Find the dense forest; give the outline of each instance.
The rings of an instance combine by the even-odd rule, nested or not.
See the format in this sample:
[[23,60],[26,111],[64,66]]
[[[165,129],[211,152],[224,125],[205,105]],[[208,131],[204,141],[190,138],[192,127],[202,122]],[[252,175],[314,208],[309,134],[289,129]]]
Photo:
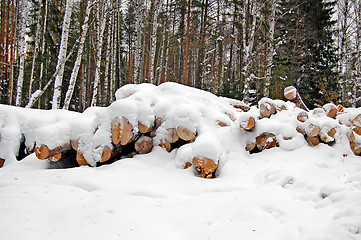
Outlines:
[[206,90],[221,96],[236,98],[252,105],[263,97],[282,98],[284,87],[291,85],[296,85],[309,108],[331,102],[355,107],[359,103],[361,80],[361,0],[355,0],[143,0],[0,0],[1,15],[0,20],[0,103],[33,108],[56,109],[60,108],[81,111],[90,106],[108,106],[113,100],[116,89],[128,83],[147,83],[158,84],[171,81]]

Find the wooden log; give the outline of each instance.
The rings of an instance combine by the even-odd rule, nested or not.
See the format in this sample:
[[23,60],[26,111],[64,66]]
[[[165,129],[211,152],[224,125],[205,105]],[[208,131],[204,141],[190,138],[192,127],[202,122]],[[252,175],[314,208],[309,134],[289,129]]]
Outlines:
[[185,167],[184,165],[184,169],[187,169],[192,166],[192,163],[190,162],[186,162]]
[[337,114],[338,110],[337,112],[337,106],[335,104],[331,103],[326,103],[328,104],[325,104],[322,108],[326,113],[327,116],[333,118],[335,118]]
[[57,162],[61,159],[62,155],[62,153],[59,153],[55,155],[48,158],[49,161],[53,162]]
[[169,152],[171,151],[171,142],[170,144],[169,140],[165,139],[161,139],[160,142],[159,146],[165,149]]
[[265,149],[269,149],[273,147],[277,146],[276,136],[272,133],[270,133],[266,132],[268,133],[263,133],[256,138],[256,147],[261,151]]
[[260,104],[259,108],[260,112],[260,115],[264,117],[269,117],[273,114],[275,114],[276,110],[275,106],[272,104],[267,102],[263,102],[265,103]]
[[320,142],[320,140],[318,136],[308,136],[307,135],[306,140],[311,146],[317,146]]
[[361,135],[361,127],[357,127],[357,126],[353,128],[352,127],[353,132],[354,132],[359,135]]
[[310,111],[304,103],[297,89],[293,86],[289,86],[284,89],[284,95],[286,99],[291,101],[296,104],[296,106],[306,111]]
[[305,111],[300,112],[297,116],[297,120],[301,122],[304,122],[308,120],[308,113]]
[[251,142],[247,144],[245,148],[246,150],[246,151],[250,152],[255,149],[256,145],[256,142]]
[[147,136],[141,136],[135,143],[135,149],[137,153],[144,154],[151,152],[151,151],[153,148],[153,139]]
[[76,151],[78,150],[79,143],[79,139],[75,139],[77,140],[71,140],[70,143],[72,148]]
[[250,110],[250,107],[246,105],[238,104],[234,105],[232,105],[234,108],[239,109],[240,109],[246,112]]
[[356,156],[360,155],[361,151],[361,145],[357,143],[353,142],[351,142],[350,145],[350,147],[353,152]]
[[0,159],[0,168],[2,168],[4,166],[5,160],[1,158]]
[[209,158],[203,157],[194,157],[192,161],[193,164],[200,173],[202,178],[211,178],[215,172],[218,166],[218,164],[213,160]]
[[191,141],[191,140],[195,139],[195,135],[196,135],[195,133],[182,126],[178,126],[177,129],[177,135],[178,135],[180,139],[187,141]]
[[325,111],[321,108],[316,108],[312,110],[312,114],[318,117],[320,117],[327,116]]
[[101,156],[101,158],[100,162],[102,162],[102,163],[107,161],[111,159],[115,154],[114,148],[112,147],[107,146],[109,145],[105,145],[103,148]]
[[120,144],[122,145],[126,145],[134,139],[133,126],[128,120],[126,117],[122,117],[122,119],[116,118],[112,123],[112,142],[116,145]]
[[319,126],[313,124],[309,124],[306,129],[306,133],[308,136],[315,137],[318,135],[319,135],[320,131],[321,130]]
[[350,131],[346,133],[346,135],[348,138],[349,142],[354,142],[355,141],[355,137],[353,131],[350,130]]
[[344,107],[343,106],[339,104],[338,106],[337,104],[337,113],[339,114],[344,112]]
[[154,126],[154,122],[148,126],[148,125],[141,123],[143,122],[138,121],[138,126],[139,132],[143,133],[147,133],[153,130]]
[[298,126],[297,128],[296,126],[296,131],[302,134],[302,135],[306,135],[306,132],[304,127]]
[[49,149],[45,144],[43,144],[39,147],[35,147],[35,149],[34,150],[37,157],[39,159],[43,160],[51,157],[57,155],[57,154],[67,150],[71,149],[71,147],[70,143],[68,143],[61,146],[59,146],[53,149]]
[[361,114],[358,115],[354,118],[353,118],[351,122],[356,126],[359,127],[361,127]]
[[256,122],[254,118],[252,117],[248,117],[250,118],[245,119],[247,120],[241,121],[240,125],[244,130],[248,131],[252,131],[255,127]]
[[[320,140],[325,143],[330,143],[335,141],[334,136],[335,134],[336,132],[334,128],[330,130],[327,133],[323,131],[320,131],[319,136]],[[333,136],[331,136],[332,134]]]
[[168,134],[168,139],[170,143],[174,143],[178,141],[179,140],[179,136],[177,134],[177,129],[173,128],[169,128],[168,130],[167,128]]
[[80,166],[84,166],[88,165],[89,167],[89,165],[86,160],[82,152],[78,151],[76,155],[76,160],[77,162]]
[[227,127],[228,125],[228,124],[222,121],[218,120],[217,119],[217,124],[221,127]]

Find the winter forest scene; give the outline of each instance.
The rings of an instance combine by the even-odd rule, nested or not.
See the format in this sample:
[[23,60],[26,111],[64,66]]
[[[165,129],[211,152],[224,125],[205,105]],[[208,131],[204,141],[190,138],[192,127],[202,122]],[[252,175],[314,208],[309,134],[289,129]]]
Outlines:
[[361,240],[361,0],[0,0],[0,238],[6,240],[122,239],[231,240]]

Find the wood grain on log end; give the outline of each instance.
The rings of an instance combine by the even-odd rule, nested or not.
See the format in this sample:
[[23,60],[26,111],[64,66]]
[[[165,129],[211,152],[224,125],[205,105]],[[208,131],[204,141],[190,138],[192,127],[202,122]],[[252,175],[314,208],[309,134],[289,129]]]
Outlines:
[[168,130],[167,128],[168,134],[168,139],[170,143],[174,143],[178,141],[179,140],[179,136],[177,134],[177,129],[173,128],[169,128]]
[[297,116],[297,120],[301,122],[306,122],[308,119],[308,113],[305,111],[300,112]]
[[320,142],[320,138],[319,140],[318,136],[308,136],[307,135],[306,140],[309,144],[313,146],[317,146]]
[[89,165],[86,160],[83,154],[84,153],[82,153],[78,151],[76,156],[76,160],[77,162],[80,166],[84,166]]
[[143,122],[138,121],[138,128],[141,133],[147,133],[153,130],[154,126],[154,123],[150,125],[149,126],[142,123]]
[[150,153],[153,148],[153,139],[147,136],[141,136],[135,143],[135,149],[138,153],[143,154]]
[[252,117],[250,117],[244,121],[243,120],[240,124],[243,129],[247,131],[252,131],[255,127],[256,122],[254,118]]
[[354,143],[356,142],[351,142],[350,145],[350,147],[353,152],[356,156],[360,155],[361,151],[361,147],[360,144]]
[[252,143],[248,143],[245,148],[247,150],[245,151],[251,152],[254,148],[255,150],[256,144],[255,142],[250,142]]
[[76,140],[71,140],[70,143],[72,148],[76,151],[78,150],[78,147],[79,143],[78,145],[79,140],[78,139]]
[[338,106],[337,104],[337,113],[339,114],[344,112],[344,107],[343,106],[339,104]]
[[261,116],[265,117],[269,117],[276,112],[276,110],[273,104],[266,102],[259,105],[261,106],[259,107]]
[[317,137],[315,136],[319,135],[320,131],[321,130],[319,126],[312,124],[311,124],[307,127],[306,131],[307,135],[313,137]]
[[171,145],[169,141],[170,140],[165,139],[161,139],[160,142],[159,146],[165,149],[166,149],[166,151],[170,152],[171,150]]
[[34,151],[36,156],[38,157],[36,158],[43,160],[48,158],[50,154],[50,150],[49,149],[45,144],[41,144],[41,146],[39,147],[35,147]]
[[272,133],[263,133],[257,137],[256,140],[256,144],[257,148],[261,151],[265,149],[269,149],[273,147],[277,146],[276,136]]
[[48,158],[49,161],[53,162],[57,162],[61,159],[62,155],[62,153],[59,153],[55,155]]
[[352,121],[355,126],[360,127],[361,127],[361,114],[360,114],[356,116]]
[[103,148],[101,156],[101,158],[100,162],[105,162],[109,160],[110,158],[111,160],[112,154],[112,149],[107,145],[106,144]]
[[182,126],[178,126],[177,129],[177,134],[181,139],[186,141],[190,141],[194,139],[196,134],[193,132]]
[[335,104],[331,103],[328,103],[324,105],[323,108],[323,109],[326,113],[328,117],[335,118],[337,114],[338,110],[337,112],[337,106]]
[[359,135],[361,135],[361,127],[355,127],[351,129],[354,130],[352,131]]
[[133,125],[130,123],[129,122],[127,118],[123,117],[121,121],[119,118],[114,119],[112,123],[112,141],[115,145],[119,144],[123,145],[127,145],[134,137],[133,129]]
[[284,91],[284,97],[288,100],[292,101],[296,99],[297,95],[297,91],[298,92],[296,88],[293,86],[289,86],[285,88]]
[[355,140],[355,136],[353,132],[353,131],[350,130],[350,131],[346,133],[346,135],[348,138],[349,142],[354,142]]
[[217,169],[218,165],[215,161],[209,158],[203,157],[194,157],[192,161],[193,164],[200,173],[202,178],[211,178],[216,169]]

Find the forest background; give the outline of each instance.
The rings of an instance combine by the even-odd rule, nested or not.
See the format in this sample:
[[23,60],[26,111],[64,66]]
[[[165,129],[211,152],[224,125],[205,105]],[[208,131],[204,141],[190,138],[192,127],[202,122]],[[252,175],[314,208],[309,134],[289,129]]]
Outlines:
[[147,0],[141,1],[123,0],[0,0],[1,15],[0,20],[0,103],[46,109],[62,108],[81,112],[89,106],[108,106],[114,99],[115,90],[128,83],[146,83],[159,84],[170,81],[206,90],[221,96],[239,99],[254,105],[261,97],[282,98],[284,86],[295,85],[310,109],[331,101],[349,107],[361,106],[361,42],[361,0],[340,0],[334,1],[312,0]]

